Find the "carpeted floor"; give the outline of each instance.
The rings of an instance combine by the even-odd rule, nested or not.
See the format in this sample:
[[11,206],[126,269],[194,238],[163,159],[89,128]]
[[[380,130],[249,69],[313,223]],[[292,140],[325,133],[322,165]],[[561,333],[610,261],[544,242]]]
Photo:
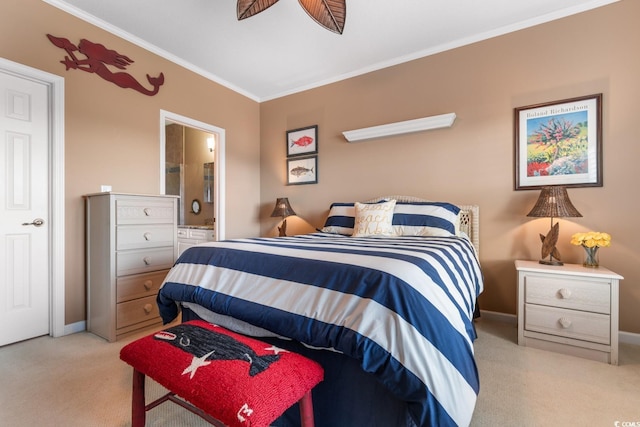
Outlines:
[[[615,366],[550,352],[516,346],[517,330],[513,324],[481,319],[477,324],[479,338],[476,342],[476,354],[481,383],[481,390],[471,426],[601,426],[606,427],[640,425],[640,346],[620,345],[620,366]],[[131,340],[150,333],[146,332],[116,343],[109,343],[89,333],[79,333],[56,339],[43,337],[0,348],[0,425],[13,427],[40,426],[90,427],[95,426],[115,427],[130,426],[130,403],[131,369],[118,358],[120,348]],[[150,411],[147,417],[147,426],[208,426],[202,419],[168,402]],[[161,395],[165,391],[153,382],[147,382],[147,399]]]

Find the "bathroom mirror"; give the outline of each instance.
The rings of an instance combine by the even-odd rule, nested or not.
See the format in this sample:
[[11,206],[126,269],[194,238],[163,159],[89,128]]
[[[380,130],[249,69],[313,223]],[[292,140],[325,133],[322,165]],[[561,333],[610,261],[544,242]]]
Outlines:
[[204,178],[203,176],[204,184],[204,190],[203,199],[205,203],[214,203],[213,197],[214,191],[215,174],[214,162],[204,163]]
[[[162,112],[161,119],[161,193],[180,196],[178,219],[179,226],[216,228],[216,240],[222,240],[224,235],[223,205],[224,201],[223,186],[220,185],[223,174],[224,156],[224,130],[219,128],[168,112]],[[192,200],[199,200],[199,209],[194,210],[192,204]]]

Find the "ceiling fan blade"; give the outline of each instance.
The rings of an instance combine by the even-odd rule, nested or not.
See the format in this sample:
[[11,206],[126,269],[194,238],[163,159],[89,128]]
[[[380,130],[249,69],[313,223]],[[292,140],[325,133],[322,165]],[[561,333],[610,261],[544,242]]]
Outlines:
[[346,17],[346,0],[299,0],[300,4],[311,17],[324,28],[342,35]]
[[265,10],[269,7],[276,3],[279,0],[237,0],[237,19],[240,20],[248,18]]

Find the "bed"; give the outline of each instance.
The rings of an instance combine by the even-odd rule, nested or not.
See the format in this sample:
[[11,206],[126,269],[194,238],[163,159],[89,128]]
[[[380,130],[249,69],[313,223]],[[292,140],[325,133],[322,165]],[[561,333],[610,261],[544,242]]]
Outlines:
[[[183,321],[199,318],[273,343],[279,347],[298,352],[321,363],[325,369],[325,380],[314,391],[315,422],[319,427],[364,426],[428,426],[466,425],[470,423],[479,389],[479,380],[474,358],[473,343],[476,337],[473,321],[477,297],[484,287],[478,257],[479,246],[478,207],[430,201],[407,196],[388,196],[362,202],[332,204],[324,227],[316,233],[292,237],[236,239],[202,244],[188,249],[180,257],[165,279],[157,299],[164,323],[172,322],[180,313]],[[297,408],[293,407],[273,424],[278,427],[298,425]]]

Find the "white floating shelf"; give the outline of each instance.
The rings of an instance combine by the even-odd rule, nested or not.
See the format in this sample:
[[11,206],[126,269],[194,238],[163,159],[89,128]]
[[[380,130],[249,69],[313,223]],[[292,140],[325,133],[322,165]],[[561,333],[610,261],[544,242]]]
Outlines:
[[384,137],[404,134],[435,129],[448,127],[452,126],[456,118],[456,113],[449,113],[440,115],[405,121],[376,126],[343,132],[344,137],[350,142],[365,140]]

